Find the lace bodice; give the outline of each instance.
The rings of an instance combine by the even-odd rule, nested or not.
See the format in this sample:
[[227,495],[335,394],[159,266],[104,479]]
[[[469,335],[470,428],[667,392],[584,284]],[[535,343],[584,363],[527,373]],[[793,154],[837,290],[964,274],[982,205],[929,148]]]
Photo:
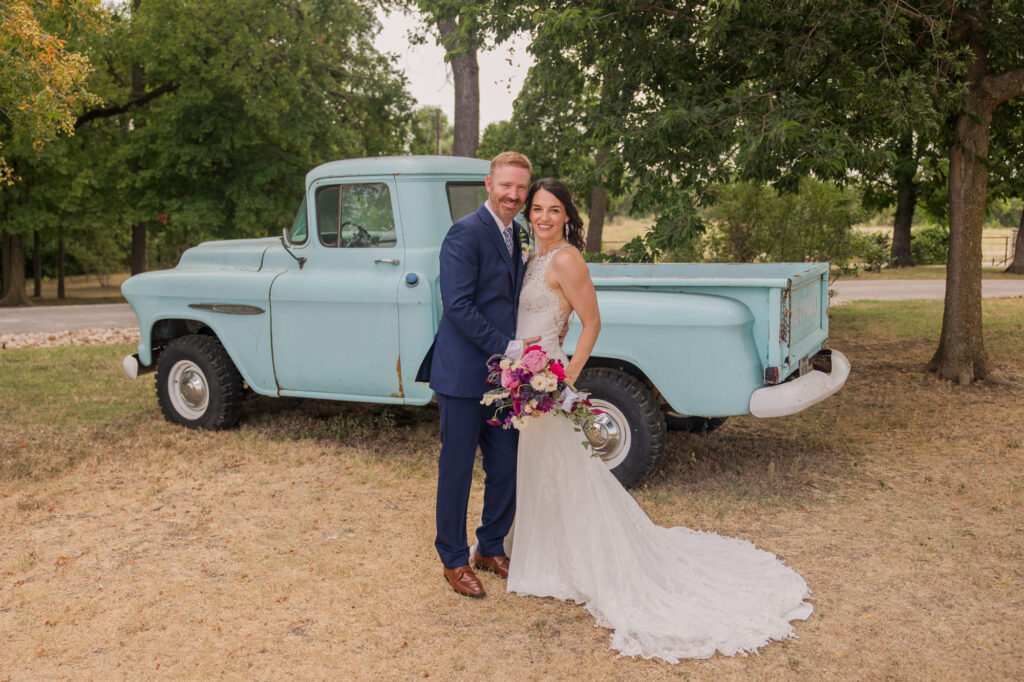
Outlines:
[[563,311],[560,296],[545,283],[545,274],[553,257],[563,246],[542,255],[533,257],[527,265],[526,273],[520,294],[516,338],[520,339],[541,336],[540,344],[551,358],[566,360],[566,356],[559,343],[558,337],[567,318],[567,313]]

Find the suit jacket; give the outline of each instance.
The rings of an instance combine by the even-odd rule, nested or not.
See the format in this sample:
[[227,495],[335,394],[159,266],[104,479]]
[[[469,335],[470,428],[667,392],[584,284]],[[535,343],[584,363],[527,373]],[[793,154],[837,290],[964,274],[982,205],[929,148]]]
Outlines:
[[521,226],[514,222],[513,253],[510,257],[499,227],[486,207],[482,205],[478,210],[453,224],[443,241],[440,251],[440,283],[443,311],[434,341],[419,367],[416,380],[428,383],[435,392],[454,397],[479,397],[488,390],[486,361],[493,355],[503,353],[515,334],[519,293],[525,271],[520,244]]

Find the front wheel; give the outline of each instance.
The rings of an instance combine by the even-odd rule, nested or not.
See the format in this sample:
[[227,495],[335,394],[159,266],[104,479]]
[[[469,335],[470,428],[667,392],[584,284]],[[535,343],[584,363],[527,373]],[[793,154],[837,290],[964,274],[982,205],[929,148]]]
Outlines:
[[203,428],[212,430],[230,428],[238,422],[243,396],[241,376],[220,342],[214,337],[202,335],[187,335],[171,341],[160,355],[157,365],[156,380],[157,399],[164,416],[168,421],[193,429]]
[[597,415],[593,427],[587,430],[587,437],[596,454],[600,457],[620,482],[627,488],[635,487],[646,481],[655,471],[664,451],[666,440],[666,428],[664,418],[652,393],[641,381],[619,370],[604,368],[594,368],[583,371],[577,383],[579,390],[589,392],[593,410]]

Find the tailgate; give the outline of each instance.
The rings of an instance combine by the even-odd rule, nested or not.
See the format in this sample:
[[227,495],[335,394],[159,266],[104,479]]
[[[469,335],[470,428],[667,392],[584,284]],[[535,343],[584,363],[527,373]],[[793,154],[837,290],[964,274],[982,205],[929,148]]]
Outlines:
[[780,372],[780,380],[799,367],[800,361],[817,352],[828,337],[827,305],[828,301],[828,269],[814,268],[808,271],[789,278],[789,286],[781,292],[780,339],[781,348],[780,356],[785,359]]

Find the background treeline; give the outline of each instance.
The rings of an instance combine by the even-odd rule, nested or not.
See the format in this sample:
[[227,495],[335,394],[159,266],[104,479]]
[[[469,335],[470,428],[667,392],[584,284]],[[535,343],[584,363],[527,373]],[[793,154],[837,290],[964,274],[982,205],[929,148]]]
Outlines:
[[[923,75],[908,50],[922,39],[912,20],[868,6],[781,2],[759,9],[670,1],[634,7],[619,3],[510,3],[496,2],[395,2],[390,8],[412,7],[424,13],[427,30],[455,32],[446,44],[458,59],[515,31],[528,31],[536,60],[509,120],[487,127],[475,152],[483,159],[509,147],[527,152],[541,174],[567,179],[590,216],[588,249],[595,260],[829,260],[838,264],[902,265],[944,262],[942,234],[948,234],[948,160],[929,86],[956,96],[963,83]],[[455,132],[443,114],[426,108],[414,111],[403,74],[371,45],[378,27],[373,4],[362,2],[227,0],[213,5],[185,0],[132,0],[109,4],[13,2],[5,6],[5,53],[29,52],[38,37],[12,19],[19,4],[38,19],[38,33],[52,32],[82,87],[66,100],[65,137],[36,129],[16,140],[26,126],[5,120],[3,157],[8,181],[0,189],[6,291],[14,258],[44,276],[104,273],[173,265],[183,249],[206,239],[267,236],[290,223],[304,172],[329,159],[396,153],[452,153]],[[992,123],[998,162],[991,166],[986,222],[1015,228],[1021,223],[1019,165],[1024,125],[1016,102]],[[612,253],[600,254],[604,219],[617,213],[650,219],[656,228]],[[872,71],[882,63],[869,50],[887,40],[900,68],[897,83]],[[18,100],[44,85],[15,81],[3,83],[5,111],[18,111]],[[895,238],[854,234],[851,225],[889,219]],[[756,27],[766,31],[772,47],[751,52],[744,42]],[[718,45],[716,60],[678,46]],[[644,47],[627,44],[642,31],[650,31]],[[841,112],[850,120],[839,126],[828,119]]]
[[[172,263],[182,248],[207,238],[270,235],[289,222],[303,173],[318,162],[338,158],[438,149],[433,112],[413,112],[402,73],[372,46],[376,8],[417,10],[451,62],[455,93],[455,124],[441,145],[456,154],[486,156],[505,147],[525,151],[541,174],[561,176],[578,192],[589,216],[587,252],[599,252],[608,208],[628,199],[632,213],[653,216],[654,226],[611,257],[643,261],[682,257],[749,259],[829,258],[841,264],[864,258],[842,234],[863,212],[894,208],[892,242],[858,245],[890,251],[886,263],[900,267],[914,263],[914,215],[922,209],[948,237],[944,323],[933,366],[942,377],[965,383],[992,376],[981,330],[982,229],[993,200],[1024,196],[1024,0],[766,0],[762,2],[687,0],[401,0],[379,3],[362,0],[132,0],[120,3],[6,0],[0,34],[0,219],[4,305],[25,303],[22,267],[30,238],[72,253],[74,264],[122,258],[127,247],[132,271]],[[480,133],[477,52],[518,32],[527,33],[534,61],[509,121]],[[1024,237],[1018,237],[1011,271],[1024,272]]]

